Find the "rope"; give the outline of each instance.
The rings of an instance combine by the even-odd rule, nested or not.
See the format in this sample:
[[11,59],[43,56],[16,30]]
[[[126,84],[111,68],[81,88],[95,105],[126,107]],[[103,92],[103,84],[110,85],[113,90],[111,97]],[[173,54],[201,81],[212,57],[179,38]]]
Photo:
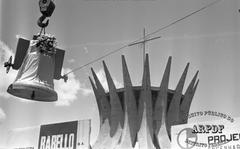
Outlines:
[[[153,32],[146,35],[145,38],[146,38],[163,30],[181,21],[186,19],[187,18],[188,18],[197,13],[202,11],[207,8],[218,3],[223,0],[217,0],[213,1],[213,2],[206,5],[197,10],[192,12],[181,18],[176,20],[169,24],[160,28]],[[129,46],[130,45],[143,39],[143,37],[140,38],[128,44],[123,46],[108,53],[100,57],[85,64],[72,70],[67,73],[64,74],[64,76],[66,76],[71,73],[81,69],[85,67],[102,59],[119,51]]]
[[72,70],[65,74],[64,73],[65,76],[73,72],[83,68],[89,65],[102,59],[108,56],[121,50],[129,46],[127,45],[125,45],[108,53],[107,54],[100,57],[85,64]]
[[42,31],[44,36],[46,32],[45,31],[45,27],[42,27],[40,31],[39,35],[42,35]]

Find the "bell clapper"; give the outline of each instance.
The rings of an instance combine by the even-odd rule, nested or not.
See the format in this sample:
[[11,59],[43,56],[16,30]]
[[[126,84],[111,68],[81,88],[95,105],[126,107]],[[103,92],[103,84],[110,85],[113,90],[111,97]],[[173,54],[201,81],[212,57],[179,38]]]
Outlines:
[[32,99],[36,98],[35,97],[35,91],[32,91],[31,98]]
[[11,55],[8,61],[4,63],[4,67],[6,67],[6,73],[8,73],[10,69],[10,67],[12,67],[13,66],[12,61],[12,57]]

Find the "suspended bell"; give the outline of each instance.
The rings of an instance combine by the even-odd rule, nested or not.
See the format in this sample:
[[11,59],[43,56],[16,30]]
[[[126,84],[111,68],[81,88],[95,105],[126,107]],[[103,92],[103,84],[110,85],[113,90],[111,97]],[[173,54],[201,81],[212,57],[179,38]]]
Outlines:
[[55,48],[55,38],[50,36],[44,35],[34,36],[34,40],[30,41],[22,38],[19,38],[17,46],[17,49],[13,65],[10,61],[4,64],[7,69],[11,67],[16,70],[18,70],[18,73],[14,82],[8,87],[7,92],[15,96],[27,99],[39,101],[45,101],[47,102],[56,101],[58,97],[56,92],[54,88],[53,78],[58,80],[62,78],[61,73],[62,66],[64,57],[65,51],[60,49]]

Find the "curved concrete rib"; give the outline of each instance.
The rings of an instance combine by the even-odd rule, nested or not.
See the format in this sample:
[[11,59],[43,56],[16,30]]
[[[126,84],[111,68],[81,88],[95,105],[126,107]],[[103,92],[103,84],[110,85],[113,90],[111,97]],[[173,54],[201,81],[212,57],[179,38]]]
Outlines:
[[194,87],[194,91],[192,95],[192,99],[194,97],[196,89],[197,89],[199,83],[199,79],[198,78],[196,85]]
[[110,117],[110,103],[108,102],[106,94],[103,87],[98,78],[96,74],[92,68],[91,67],[92,74],[94,78],[97,89],[98,95],[99,97],[95,99],[98,100],[99,100],[101,104],[102,113],[103,121],[107,118],[109,119]]
[[94,93],[97,104],[99,110],[100,124],[100,128],[103,122],[103,117],[102,114],[103,116],[102,112],[103,110],[102,109],[101,102],[99,100],[99,94],[98,96],[97,90],[91,78],[90,76],[89,79]]
[[100,130],[96,141],[92,147],[92,149],[104,149],[105,145],[104,147],[104,142],[111,142],[111,140],[109,140],[109,137],[110,127],[108,119],[105,119],[101,127],[100,126]]
[[155,147],[153,143],[153,141],[150,130],[148,123],[148,122],[147,106],[145,102],[143,105],[143,106],[142,122],[140,124],[140,129],[138,133],[138,137],[139,149],[155,149]]
[[170,74],[171,66],[171,57],[169,57],[162,79],[156,102],[154,110],[154,126],[155,126],[154,130],[154,134],[157,138],[158,144],[159,145],[161,149],[170,149],[171,145],[170,145],[171,143],[167,132],[166,123],[166,118],[167,109],[168,87]]
[[[122,135],[122,129],[119,123],[116,131],[116,132],[113,137],[110,136],[110,132],[109,135],[106,137],[109,139],[105,139],[105,141],[102,146],[104,146],[104,148],[102,149],[116,149],[116,147],[119,143]],[[100,147],[96,148],[96,149],[100,149],[98,148]]]
[[102,114],[100,109],[102,109],[99,99],[99,96],[95,86],[91,78],[89,77],[94,93],[98,104],[100,119],[100,129],[98,137],[95,143],[92,147],[92,149],[98,149],[102,148],[103,149],[104,146],[102,144],[105,142],[111,142],[111,140],[107,139],[109,135],[110,129],[109,123],[107,118],[106,120],[105,118],[105,121],[103,121]]
[[155,130],[155,134],[158,134],[160,130],[162,124],[165,124],[165,118],[167,111],[167,103],[168,87],[170,75],[171,63],[171,57],[169,57],[168,60],[164,73],[162,79],[160,87],[156,101],[154,109],[154,116]]
[[120,123],[115,134],[112,138],[110,135],[110,127],[108,119],[106,119],[103,124],[101,128],[100,129],[99,135],[95,143],[92,147],[92,149],[115,149],[115,148],[117,145],[121,136],[121,133],[122,129],[120,127]]
[[120,149],[129,149],[135,146],[137,133],[137,119],[138,121],[137,114],[136,100],[135,98],[132,86],[132,84],[128,70],[124,56],[122,56],[122,67],[123,71],[124,89],[125,89],[124,94],[124,117],[125,117],[123,130],[122,134],[121,141],[118,147]]
[[187,123],[188,117],[189,112],[191,103],[193,98],[194,92],[194,85],[196,81],[198,74],[198,70],[195,75],[189,85],[184,95],[184,97],[180,106],[179,122],[179,124],[183,124]]
[[178,83],[173,96],[171,101],[169,107],[167,114],[167,130],[170,137],[171,131],[171,126],[174,125],[178,124],[179,120],[180,103],[182,95],[182,92],[186,77],[189,66],[189,63],[188,63]]
[[140,126],[138,134],[138,141],[140,148],[145,149],[151,149],[155,148],[153,144],[153,124],[152,103],[152,99],[151,86],[150,79],[149,62],[148,55],[147,53],[144,66],[144,70],[142,82],[142,89],[140,94],[139,103],[139,109],[138,107],[139,115],[139,122]]
[[104,149],[108,148],[108,145],[106,145],[106,142],[110,143],[112,142],[110,136],[110,126],[109,122],[110,116],[110,105],[107,99],[107,97],[103,87],[100,82],[93,69],[91,68],[94,79],[97,87],[96,90],[96,94],[94,95],[97,95],[96,99],[100,106],[99,110],[102,110],[98,113],[102,114],[100,116],[100,130],[96,141],[92,148],[93,149]]
[[110,101],[111,108],[110,117],[110,134],[111,138],[116,132],[119,126],[119,124],[121,124],[121,128],[123,128],[123,120],[124,122],[123,116],[123,112],[119,97],[117,93],[116,88],[114,84],[113,80],[106,65],[104,61],[103,60],[103,64],[105,73],[106,76],[109,89]]

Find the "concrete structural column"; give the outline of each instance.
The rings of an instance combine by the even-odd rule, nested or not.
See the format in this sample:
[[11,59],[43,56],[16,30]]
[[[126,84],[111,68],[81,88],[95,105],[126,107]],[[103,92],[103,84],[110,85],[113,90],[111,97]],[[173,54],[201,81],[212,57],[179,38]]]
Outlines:
[[93,77],[94,77],[95,83],[96,85],[98,98],[95,99],[98,100],[101,106],[101,110],[103,110],[99,112],[102,114],[103,120],[104,121],[105,119],[109,119],[110,117],[110,104],[108,100],[104,89],[97,76],[93,69],[91,69]]
[[167,130],[170,137],[171,131],[171,126],[174,125],[178,124],[179,120],[180,103],[181,101],[182,96],[182,92],[184,85],[187,73],[189,67],[189,63],[188,63],[180,79],[174,92],[173,96],[171,100],[167,114]]
[[125,88],[124,95],[124,112],[125,110],[124,118],[125,116],[124,124],[121,141],[119,145],[119,149],[130,149],[134,147],[136,142],[137,132],[138,120],[137,113],[137,109],[135,96],[133,90],[132,84],[124,56],[122,56],[122,66],[123,72],[124,90]]
[[109,146],[109,145],[106,144],[106,142],[111,143],[113,143],[112,142],[109,136],[110,136],[109,132],[110,130],[110,126],[109,122],[110,116],[110,103],[109,103],[105,92],[103,87],[100,82],[96,74],[93,69],[91,69],[92,71],[93,76],[95,81],[96,87],[94,85],[90,78],[90,80],[92,84],[93,88],[95,91],[95,96],[98,104],[100,116],[100,131],[98,136],[97,139],[96,143],[92,146],[92,149],[103,149]]
[[170,148],[170,141],[169,136],[167,132],[166,121],[167,108],[168,90],[169,80],[170,76],[171,62],[172,58],[170,57],[169,57],[162,79],[158,93],[158,94],[155,105],[154,112],[154,134],[157,140],[157,144],[159,147],[160,148]]
[[138,114],[140,127],[138,133],[138,138],[139,148],[142,149],[154,149],[155,147],[153,143],[153,116],[152,101],[151,84],[150,79],[149,62],[148,55],[147,53],[145,60],[143,76],[142,83],[142,88],[140,92],[139,104],[138,109]]
[[198,72],[197,72],[192,80],[189,85],[184,95],[184,97],[181,103],[180,107],[179,120],[179,124],[186,124],[188,120],[188,116],[190,108],[191,103],[197,87],[198,85],[199,79],[196,84],[195,86],[195,83],[197,78]]
[[103,64],[106,77],[109,89],[110,103],[111,108],[110,115],[110,128],[111,128],[110,132],[110,136],[113,137],[117,130],[119,126],[123,127],[124,118],[123,117],[123,110],[121,105],[119,96],[118,96],[116,88],[112,78],[106,65],[104,61],[103,60]]

